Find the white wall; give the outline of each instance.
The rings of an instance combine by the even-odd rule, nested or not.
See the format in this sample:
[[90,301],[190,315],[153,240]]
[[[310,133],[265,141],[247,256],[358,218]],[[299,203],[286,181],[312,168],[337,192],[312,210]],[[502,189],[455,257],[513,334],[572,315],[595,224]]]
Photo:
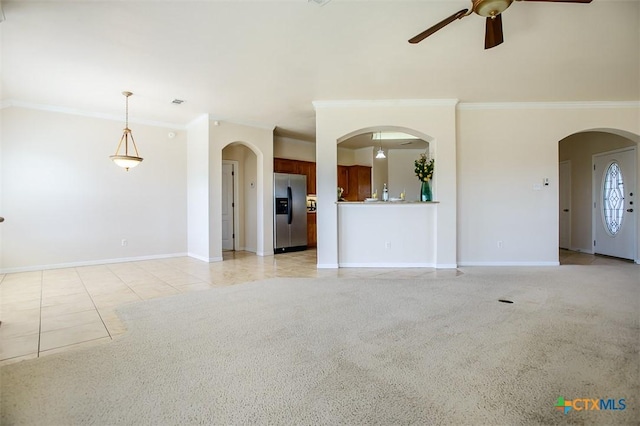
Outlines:
[[187,127],[187,183],[188,237],[188,252],[189,256],[205,261],[216,260],[211,258],[209,247],[209,196],[210,192],[209,185],[209,164],[208,160],[209,152],[209,116],[205,114],[191,123]]
[[316,162],[315,151],[315,143],[296,139],[288,137],[276,136],[274,137],[273,156],[276,158],[282,158],[289,159],[312,162]]
[[[558,263],[558,142],[571,134],[589,129],[610,128],[640,134],[640,109],[637,103],[559,104],[469,104],[459,106],[458,113],[458,261],[461,265],[513,264],[532,264],[541,265]],[[538,191],[533,190],[534,185],[541,184],[543,178],[550,178],[550,185]],[[498,248],[498,241],[502,241],[502,248]],[[441,169],[437,168],[436,177]]]
[[400,192],[406,191],[405,195],[406,201],[414,201],[419,200],[421,183],[415,174],[415,161],[420,155],[425,153],[425,149],[390,149],[388,153],[388,181],[391,197],[399,197]]
[[[244,170],[244,213],[244,217],[243,221],[245,229],[244,238],[244,250],[255,253],[258,253],[258,218],[257,214],[258,198],[258,190],[257,183],[258,179],[257,172],[257,156],[247,148],[248,151],[245,157]],[[274,192],[265,189],[266,197]],[[262,255],[269,254],[268,249],[266,253],[263,248]],[[269,238],[268,235],[262,238]]]
[[338,204],[339,226],[339,267],[388,267],[392,268],[409,267],[436,267],[436,222],[437,204],[427,203],[382,203],[342,203]]
[[[123,122],[42,110],[9,107],[0,110],[2,118],[1,149],[2,216],[7,219],[2,225],[2,249],[0,267],[4,272],[107,262],[129,259],[184,255],[187,248],[186,133],[178,130],[175,139],[168,138],[169,129],[133,123],[130,127],[144,161],[137,167],[127,171],[116,166],[109,158],[115,151],[123,129]],[[121,239],[127,239],[127,246],[122,246]]]
[[355,165],[355,153],[353,149],[343,148],[338,146],[337,151],[337,165],[348,166]]
[[593,211],[592,204],[592,156],[595,154],[631,146],[636,146],[636,143],[619,135],[601,132],[587,132],[571,135],[559,142],[559,161],[571,161],[571,249],[589,253],[592,252],[592,215]]
[[354,164],[357,165],[369,166],[373,166],[373,147],[363,147],[365,148],[354,149]]
[[372,194],[377,192],[377,198],[382,199],[383,188],[385,183],[389,182],[388,171],[388,162],[389,158],[388,157],[377,159],[373,162],[372,171]]

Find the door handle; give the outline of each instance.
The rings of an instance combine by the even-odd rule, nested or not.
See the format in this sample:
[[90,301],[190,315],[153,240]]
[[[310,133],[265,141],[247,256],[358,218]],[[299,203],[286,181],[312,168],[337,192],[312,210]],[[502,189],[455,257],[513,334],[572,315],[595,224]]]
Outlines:
[[634,211],[633,208],[629,208],[631,209],[628,209],[625,211],[629,212],[633,212]]
[[569,209],[563,209],[563,212],[569,212]]

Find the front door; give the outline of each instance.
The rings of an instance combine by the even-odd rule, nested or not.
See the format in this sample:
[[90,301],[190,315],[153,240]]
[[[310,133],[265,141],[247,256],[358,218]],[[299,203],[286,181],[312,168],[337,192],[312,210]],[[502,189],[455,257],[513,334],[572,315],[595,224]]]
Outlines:
[[636,251],[636,218],[637,212],[636,173],[636,148],[634,147],[594,155],[593,160],[594,228],[594,253],[634,260]]

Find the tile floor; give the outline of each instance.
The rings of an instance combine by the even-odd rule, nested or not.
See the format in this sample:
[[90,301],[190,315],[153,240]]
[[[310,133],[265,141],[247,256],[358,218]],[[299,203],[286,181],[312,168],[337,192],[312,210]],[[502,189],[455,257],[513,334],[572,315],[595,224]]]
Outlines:
[[559,261],[561,265],[613,265],[611,266],[620,265],[631,265],[635,263],[631,260],[627,260],[606,256],[589,254],[573,251],[563,249],[559,249]]
[[[245,252],[224,252],[224,262],[208,263],[185,257],[8,274],[0,276],[0,365],[84,346],[106,343],[127,331],[115,312],[117,306],[137,301],[276,277],[395,277],[446,276],[460,274],[455,270],[439,270],[428,268],[391,269],[385,268],[358,268],[327,270],[316,268],[316,250],[261,257]],[[560,255],[561,264],[616,264],[619,260],[561,250]]]

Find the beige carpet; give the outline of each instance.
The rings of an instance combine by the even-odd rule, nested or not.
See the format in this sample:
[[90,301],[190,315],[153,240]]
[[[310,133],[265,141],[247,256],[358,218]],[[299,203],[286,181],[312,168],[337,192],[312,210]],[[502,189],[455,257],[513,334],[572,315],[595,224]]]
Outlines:
[[[110,344],[8,365],[2,368],[2,424],[157,424],[386,424],[638,424],[640,268],[631,264],[628,268],[569,266],[546,268],[465,268],[463,276],[427,279],[277,279],[210,290],[132,304],[120,311],[131,332]],[[626,410],[571,411],[565,415],[554,408],[557,398],[626,399]],[[499,303],[497,299],[510,299],[514,304]]]

